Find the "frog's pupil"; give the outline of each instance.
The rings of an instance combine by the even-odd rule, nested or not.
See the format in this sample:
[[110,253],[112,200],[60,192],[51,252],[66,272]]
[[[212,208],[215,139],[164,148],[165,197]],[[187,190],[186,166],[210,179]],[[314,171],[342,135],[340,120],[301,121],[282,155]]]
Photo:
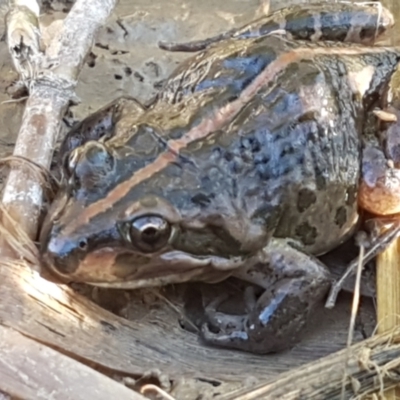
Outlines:
[[157,235],[158,231],[155,227],[147,227],[143,230],[142,235],[142,239],[147,242],[152,242],[157,239]]

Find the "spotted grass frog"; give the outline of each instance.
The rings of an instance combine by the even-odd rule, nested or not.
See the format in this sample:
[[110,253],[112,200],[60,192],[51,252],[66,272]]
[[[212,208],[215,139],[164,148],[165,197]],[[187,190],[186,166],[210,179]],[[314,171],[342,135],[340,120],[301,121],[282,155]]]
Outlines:
[[[363,157],[365,122],[369,117],[375,127],[376,107],[387,108],[385,91],[400,59],[400,49],[371,47],[342,41],[371,41],[392,22],[389,12],[378,13],[374,7],[335,3],[324,5],[309,12],[291,14],[286,10],[286,26],[291,36],[272,32],[276,27],[273,14],[270,30],[267,22],[252,25],[252,37],[222,38],[187,60],[169,77],[156,97],[143,107],[131,98],[117,101],[85,120],[70,132],[63,144],[66,154],[63,159],[66,183],[53,203],[41,231],[41,252],[44,264],[64,281],[76,281],[117,288],[136,288],[191,281],[218,282],[232,276],[263,288],[261,296],[248,298],[246,315],[216,315],[213,309],[208,309],[209,321],[202,326],[201,336],[207,343],[259,353],[275,352],[289,347],[298,341],[314,306],[324,297],[330,284],[329,270],[317,257],[336,247],[352,235],[359,221],[359,194],[364,182],[374,193],[383,192],[362,176],[363,168],[369,161],[376,167],[374,158]],[[305,23],[296,23],[306,14]],[[347,34],[336,35],[340,29]],[[366,206],[375,204],[367,199]]]

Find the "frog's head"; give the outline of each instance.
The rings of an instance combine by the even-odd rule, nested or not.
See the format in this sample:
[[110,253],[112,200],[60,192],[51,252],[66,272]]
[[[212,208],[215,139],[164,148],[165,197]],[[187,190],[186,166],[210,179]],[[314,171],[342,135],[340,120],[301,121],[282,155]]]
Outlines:
[[[235,205],[229,188],[223,186],[226,179],[221,179],[226,172],[216,170],[210,159],[209,151],[192,159],[170,147],[168,143],[173,145],[176,141],[163,141],[150,126],[139,126],[134,136],[122,145],[113,140],[103,143],[91,141],[73,151],[67,160],[66,171],[68,183],[55,200],[45,220],[41,233],[41,253],[46,266],[64,280],[83,282],[112,287],[131,288],[194,280],[213,282],[225,278],[234,269],[242,265],[246,257],[262,247],[265,242],[264,228],[250,223],[244,213]],[[198,144],[192,149],[186,146],[187,154],[200,151],[202,146]]]

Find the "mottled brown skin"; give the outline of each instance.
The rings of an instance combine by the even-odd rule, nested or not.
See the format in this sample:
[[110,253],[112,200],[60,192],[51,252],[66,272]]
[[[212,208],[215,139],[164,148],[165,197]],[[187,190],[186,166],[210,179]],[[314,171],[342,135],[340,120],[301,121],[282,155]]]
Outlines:
[[209,309],[209,323],[202,326],[202,337],[208,343],[260,353],[279,351],[297,342],[314,306],[326,292],[330,282],[329,270],[314,257],[328,251],[343,242],[355,229],[358,219],[357,195],[360,182],[364,120],[372,111],[400,58],[400,53],[395,49],[360,48],[349,44],[315,44],[291,41],[283,37],[269,36],[255,39],[231,40],[216,45],[188,61],[174,72],[152,104],[144,111],[133,117],[125,113],[111,137],[102,143],[89,141],[72,152],[67,163],[68,184],[60,193],[46,219],[41,235],[43,261],[51,270],[65,279],[122,288],[133,288],[196,280],[215,282],[234,276],[265,289],[260,297],[249,302],[248,314],[241,316],[217,314]]

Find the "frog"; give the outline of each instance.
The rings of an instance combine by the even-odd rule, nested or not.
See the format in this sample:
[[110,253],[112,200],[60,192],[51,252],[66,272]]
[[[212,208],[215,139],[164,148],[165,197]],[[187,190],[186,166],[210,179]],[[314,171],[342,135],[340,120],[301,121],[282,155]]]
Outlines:
[[[258,297],[246,295],[246,315],[218,314],[214,303],[207,310],[208,321],[202,325],[200,335],[205,344],[262,354],[282,351],[293,346],[300,340],[315,307],[327,293],[331,280],[329,269],[317,258],[346,241],[357,229],[360,218],[358,195],[363,179],[363,133],[367,117],[374,117],[400,59],[400,49],[329,41],[329,34],[320,42],[294,39],[283,34],[270,32],[249,38],[219,40],[187,60],[173,72],[155,98],[143,107],[133,106],[134,112],[113,112],[121,103],[117,101],[104,108],[102,114],[88,117],[93,121],[107,122],[107,129],[90,128],[83,138],[75,138],[89,126],[85,121],[70,132],[64,142],[68,152],[64,159],[65,183],[50,208],[40,233],[41,253],[44,267],[64,282],[82,282],[105,287],[132,289],[195,281],[214,283],[233,277],[263,289]],[[333,12],[332,18],[318,19],[319,23],[336,19]],[[368,30],[374,37],[381,29]]]

